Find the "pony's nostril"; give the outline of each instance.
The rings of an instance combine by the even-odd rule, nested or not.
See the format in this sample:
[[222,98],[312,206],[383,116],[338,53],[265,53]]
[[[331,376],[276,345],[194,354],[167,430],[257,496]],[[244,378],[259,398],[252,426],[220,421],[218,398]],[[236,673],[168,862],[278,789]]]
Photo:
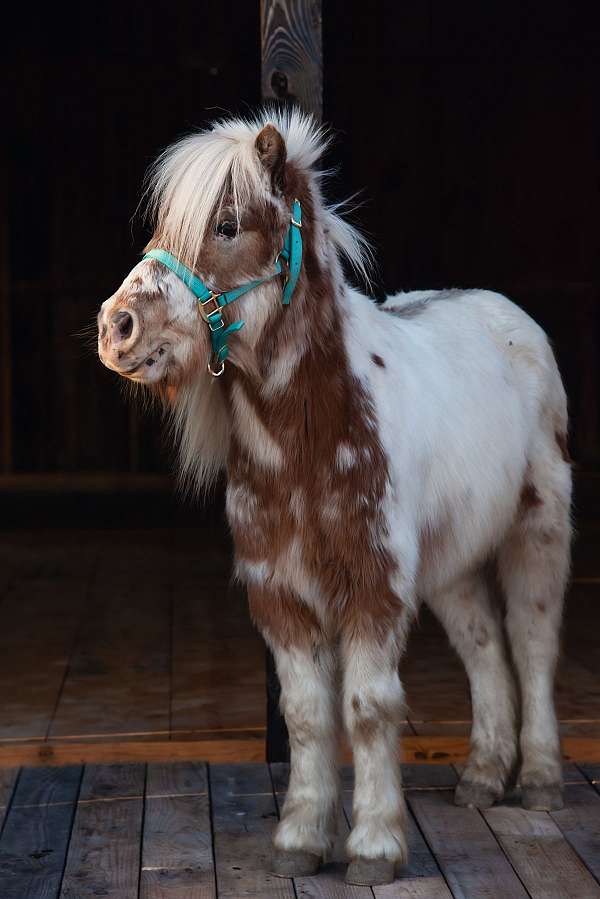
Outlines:
[[115,315],[113,322],[118,331],[120,338],[124,340],[131,336],[133,329],[133,320],[130,314],[124,310]]
[[128,340],[132,335],[134,328],[134,318],[129,312],[122,310],[112,315],[110,328],[111,334],[111,340],[114,345]]

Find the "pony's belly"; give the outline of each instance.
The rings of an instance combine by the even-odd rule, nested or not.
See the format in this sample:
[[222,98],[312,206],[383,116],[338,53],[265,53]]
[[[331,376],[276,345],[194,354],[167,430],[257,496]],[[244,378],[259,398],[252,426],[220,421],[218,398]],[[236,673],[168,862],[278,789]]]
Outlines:
[[420,538],[420,551],[416,582],[416,591],[418,596],[425,598],[448,588],[467,573],[483,565],[495,556],[495,552],[513,523],[518,505],[518,493],[510,492],[488,508],[483,507],[478,515],[468,516],[453,516],[439,529],[423,531]]

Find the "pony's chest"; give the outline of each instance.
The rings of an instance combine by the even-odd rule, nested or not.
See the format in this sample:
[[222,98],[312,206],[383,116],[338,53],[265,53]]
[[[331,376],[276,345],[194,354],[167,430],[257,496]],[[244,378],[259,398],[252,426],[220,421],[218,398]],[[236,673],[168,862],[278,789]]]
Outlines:
[[226,495],[226,513],[235,543],[236,553],[253,558],[276,558],[290,542],[301,535],[306,537],[309,522],[314,519],[308,504],[306,494],[301,488],[269,483],[258,484],[242,480],[235,480],[228,483]]

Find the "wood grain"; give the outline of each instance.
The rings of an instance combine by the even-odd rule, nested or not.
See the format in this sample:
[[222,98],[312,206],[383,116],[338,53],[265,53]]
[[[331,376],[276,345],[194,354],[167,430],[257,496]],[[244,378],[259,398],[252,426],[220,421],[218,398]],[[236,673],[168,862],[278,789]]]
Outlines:
[[585,777],[594,787],[600,794],[600,758],[597,764],[592,764],[584,762],[580,762],[577,767],[581,770]]
[[2,697],[2,714],[0,718],[0,738],[44,738],[50,726],[80,619],[88,601],[87,586],[95,550],[88,552],[76,544],[70,547],[53,547],[49,550],[35,543],[0,605],[0,631],[10,635],[0,654],[0,693]]
[[31,765],[51,765],[129,762],[208,761],[222,763],[240,761],[254,762],[265,761],[264,737],[261,733],[258,739],[241,739],[182,741],[148,741],[64,742],[56,741],[27,744],[9,744],[0,748],[0,766]]
[[265,699],[264,644],[250,622],[245,592],[229,587],[230,576],[229,565],[224,563],[215,575],[200,572],[191,580],[189,573],[184,577],[177,576],[173,604],[173,650],[171,724],[173,730],[265,726]]
[[216,895],[207,772],[206,765],[202,763],[180,763],[176,764],[149,764],[147,776],[140,889],[140,899],[213,899]]
[[169,571],[169,541],[161,546],[139,546],[115,532],[105,534],[102,549],[102,560],[89,597],[89,607],[74,650],[49,735],[58,738],[64,734],[106,733],[169,729],[170,662],[169,629],[170,576]]
[[242,895],[266,899],[294,899],[294,889],[291,881],[275,877],[268,873],[271,854],[271,836],[277,821],[277,810],[268,768],[266,764],[255,765],[211,766],[209,770],[212,802],[216,874],[220,899],[238,899]]
[[452,893],[465,899],[497,899],[499,886],[502,885],[502,899],[528,899],[527,893],[482,817],[477,810],[460,808],[453,805],[452,794],[446,791],[420,791],[407,792],[409,805],[430,848],[433,852]]
[[321,121],[323,106],[322,86],[323,82],[321,0],[261,0],[262,75],[261,84],[263,101],[274,99],[287,104],[297,104]]
[[600,878],[600,797],[590,784],[566,784],[564,793],[565,805],[563,809],[551,813],[551,817],[563,835],[599,882]]
[[119,766],[89,766],[85,771],[75,817],[61,892],[60,899],[95,899],[99,896],[114,896],[120,899],[137,899],[139,875],[145,769],[143,765]]
[[19,774],[19,767],[12,768],[0,768],[0,833],[1,835],[4,823],[13,795],[14,790]]
[[483,811],[483,815],[514,867],[521,880],[533,899],[600,899],[600,887],[565,839],[556,824],[546,812],[527,811],[517,806],[505,804]]
[[5,899],[56,899],[60,886],[81,775],[81,770],[75,766],[70,768],[26,770],[21,773],[0,841],[0,895]]

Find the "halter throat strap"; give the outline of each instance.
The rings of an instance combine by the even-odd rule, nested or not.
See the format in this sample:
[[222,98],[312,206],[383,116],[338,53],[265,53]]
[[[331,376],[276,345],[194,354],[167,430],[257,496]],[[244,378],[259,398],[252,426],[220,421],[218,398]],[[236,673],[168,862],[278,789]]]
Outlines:
[[200,314],[210,329],[212,352],[212,359],[208,363],[208,371],[216,377],[223,373],[225,361],[229,352],[227,341],[228,337],[242,328],[246,322],[240,319],[225,327],[222,314],[224,308],[255,288],[271,280],[284,272],[283,260],[286,267],[284,288],[282,299],[283,306],[289,304],[300,274],[302,261],[302,215],[300,202],[297,198],[293,203],[291,218],[282,247],[275,260],[273,273],[265,278],[249,281],[231,290],[220,293],[213,291],[197,276],[175,256],[162,248],[153,249],[144,255],[143,260],[152,259],[159,262],[175,274],[192,292],[197,299]]

